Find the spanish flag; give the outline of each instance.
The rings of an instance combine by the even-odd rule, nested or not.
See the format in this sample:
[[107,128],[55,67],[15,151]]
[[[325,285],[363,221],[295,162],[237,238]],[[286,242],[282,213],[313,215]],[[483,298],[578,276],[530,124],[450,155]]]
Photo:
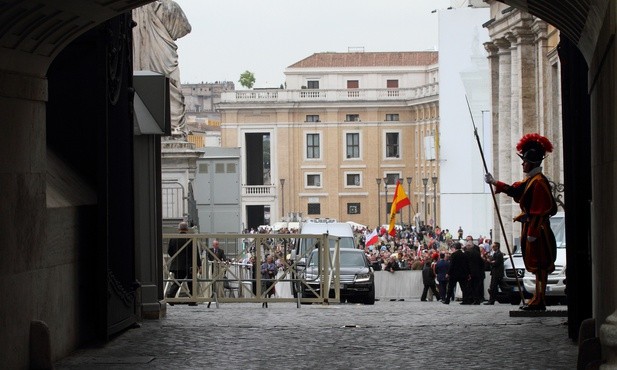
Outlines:
[[401,187],[400,179],[397,179],[397,182],[391,207],[388,234],[393,236],[396,234],[394,229],[396,216],[399,210],[406,206],[410,206],[410,201],[402,186]]

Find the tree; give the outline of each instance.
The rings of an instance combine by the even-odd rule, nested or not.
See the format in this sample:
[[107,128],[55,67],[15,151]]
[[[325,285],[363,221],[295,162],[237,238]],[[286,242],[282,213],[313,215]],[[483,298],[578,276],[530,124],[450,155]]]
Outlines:
[[253,73],[247,70],[241,74],[238,82],[244,87],[251,89],[253,86],[255,82],[255,77]]

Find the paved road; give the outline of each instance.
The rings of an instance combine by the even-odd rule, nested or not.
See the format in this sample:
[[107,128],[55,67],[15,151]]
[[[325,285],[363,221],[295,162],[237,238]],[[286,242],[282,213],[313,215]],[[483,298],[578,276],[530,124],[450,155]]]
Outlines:
[[343,304],[303,306],[299,309],[288,303],[270,303],[270,308],[261,308],[261,304],[221,304],[219,309],[202,305],[195,307],[180,305],[168,307],[167,317],[158,321],[145,321],[140,328],[130,330],[101,348],[84,349],[55,364],[57,369],[276,369],[286,368],[337,369],[409,368],[439,369],[576,369],[577,346],[567,338],[566,317],[523,318],[510,316],[509,312],[518,308],[510,305],[478,306],[459,305],[457,301],[447,305],[438,302],[380,301],[373,306]]

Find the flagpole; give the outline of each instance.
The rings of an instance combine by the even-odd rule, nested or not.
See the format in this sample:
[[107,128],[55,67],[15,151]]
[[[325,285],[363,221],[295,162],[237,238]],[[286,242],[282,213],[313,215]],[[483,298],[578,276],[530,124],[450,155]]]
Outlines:
[[[500,226],[511,264],[514,270],[514,275],[516,283],[521,299],[522,304],[525,304],[525,300],[524,295],[522,291],[520,282],[516,272],[511,250],[505,230],[495,193],[493,186],[489,184],[496,214],[498,218]],[[483,164],[484,168],[485,174],[489,173],[488,167],[485,158],[473,116],[467,96],[466,94],[465,97],[470,115],[473,127],[476,140]]]

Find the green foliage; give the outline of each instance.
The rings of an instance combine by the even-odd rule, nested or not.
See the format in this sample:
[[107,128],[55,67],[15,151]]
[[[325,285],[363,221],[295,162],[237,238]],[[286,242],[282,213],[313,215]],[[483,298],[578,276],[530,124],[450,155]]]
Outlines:
[[253,73],[247,70],[240,75],[240,79],[238,81],[242,86],[247,88],[250,89],[252,88],[255,82],[255,77]]

